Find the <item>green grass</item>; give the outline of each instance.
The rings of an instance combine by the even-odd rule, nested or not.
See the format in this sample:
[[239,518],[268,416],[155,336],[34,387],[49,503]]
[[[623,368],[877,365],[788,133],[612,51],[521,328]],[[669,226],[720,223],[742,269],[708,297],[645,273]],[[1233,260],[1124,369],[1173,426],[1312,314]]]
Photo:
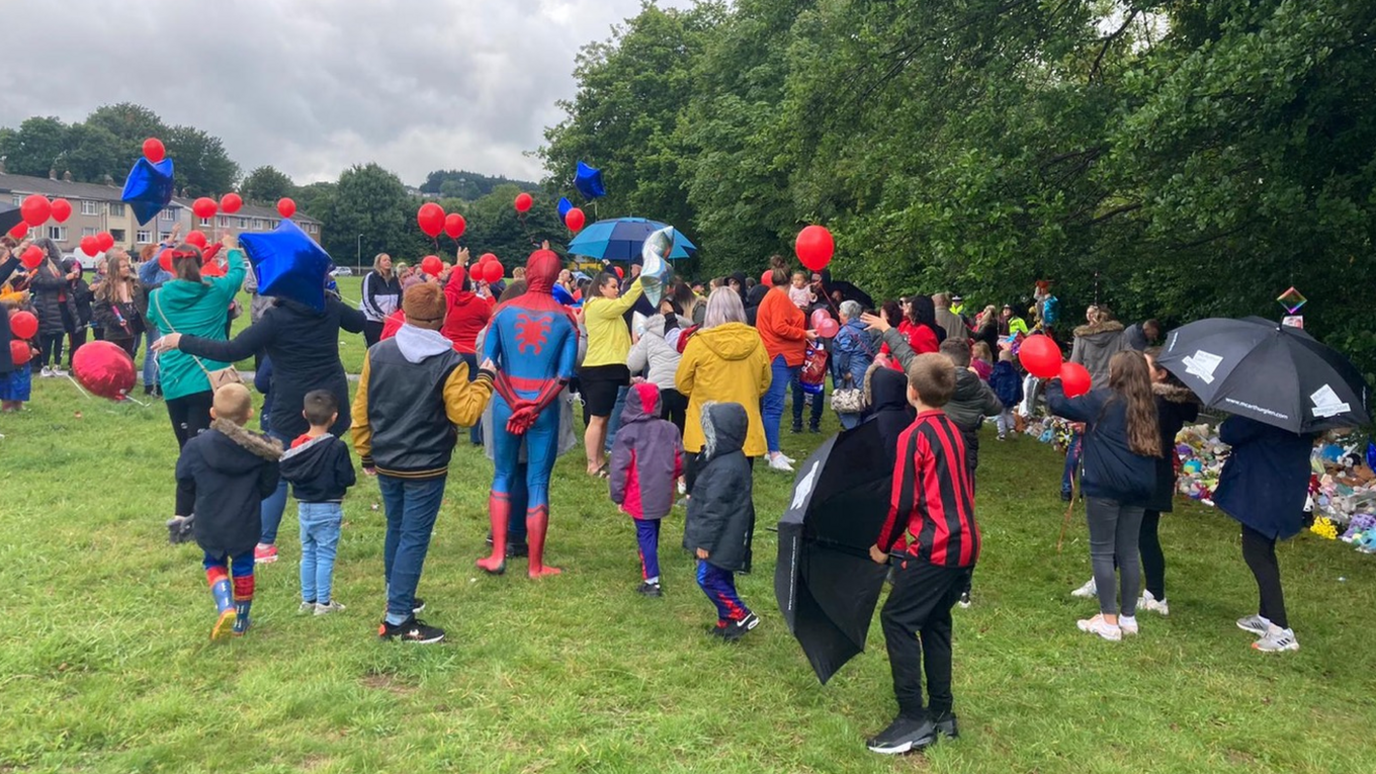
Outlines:
[[[260,570],[255,629],[243,640],[210,643],[212,607],[194,546],[168,547],[162,522],[170,512],[175,448],[162,405],[119,405],[82,397],[70,383],[42,379],[27,412],[0,418],[0,551],[0,771],[185,772],[535,771],[646,772],[1370,772],[1376,769],[1373,684],[1366,657],[1376,622],[1376,561],[1307,534],[1280,548],[1293,620],[1304,650],[1276,657],[1254,653],[1232,619],[1254,610],[1255,593],[1230,519],[1191,505],[1164,521],[1173,615],[1168,621],[1144,614],[1141,637],[1114,646],[1076,632],[1073,621],[1093,607],[1066,594],[1089,575],[1082,523],[1073,525],[1063,554],[1053,551],[1063,510],[1056,496],[1061,458],[1031,439],[985,444],[978,510],[986,539],[972,610],[956,611],[956,698],[965,737],[920,757],[887,760],[866,752],[862,739],[885,725],[895,711],[881,634],[875,621],[869,650],[820,687],[772,601],[774,534],[757,531],[757,573],[741,578],[742,596],[765,617],[762,626],[734,648],[702,635],[713,614],[692,580],[691,562],[678,547],[682,514],[669,518],[663,548],[666,598],[640,599],[633,527],[582,472],[578,451],[559,461],[553,489],[552,558],[566,574],[536,583],[518,573],[481,578],[471,562],[482,553],[490,463],[467,445],[457,451],[421,587],[429,621],[449,630],[446,645],[412,648],[377,642],[374,631],[382,606],[382,522],[375,481],[365,480],[350,493],[336,579],[343,615],[299,618],[295,507],[283,522],[282,561]],[[763,527],[781,514],[791,480],[760,470],[754,495]],[[785,435],[786,451],[801,458],[817,437]]]

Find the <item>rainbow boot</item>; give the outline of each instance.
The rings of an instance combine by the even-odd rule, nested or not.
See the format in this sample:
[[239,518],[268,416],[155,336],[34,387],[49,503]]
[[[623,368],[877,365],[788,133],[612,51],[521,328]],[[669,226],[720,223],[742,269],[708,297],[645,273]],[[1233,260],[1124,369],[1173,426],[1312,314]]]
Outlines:
[[217,620],[210,635],[210,639],[216,639],[227,634],[235,618],[235,607],[230,580],[224,569],[216,567],[207,570],[207,578],[217,610]]

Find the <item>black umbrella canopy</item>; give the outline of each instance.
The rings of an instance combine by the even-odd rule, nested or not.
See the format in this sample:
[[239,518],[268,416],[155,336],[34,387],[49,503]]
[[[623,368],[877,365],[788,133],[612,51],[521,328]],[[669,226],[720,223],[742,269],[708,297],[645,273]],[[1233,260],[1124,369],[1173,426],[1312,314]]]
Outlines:
[[1170,332],[1158,363],[1181,379],[1209,407],[1216,408],[1297,433],[1313,433],[1335,428],[1359,426],[1370,422],[1369,404],[1370,390],[1360,372],[1342,354],[1314,339],[1301,329],[1254,317],[1239,319],[1212,318],[1191,323]]
[[782,615],[802,647],[822,684],[853,656],[862,652],[887,569],[869,559],[868,548],[874,544],[887,513],[893,471],[876,426],[871,422],[826,441],[799,469],[789,507],[779,525],[779,551],[775,581],[776,596]]
[[0,233],[7,233],[23,220],[22,216],[21,207],[7,203],[0,203]]

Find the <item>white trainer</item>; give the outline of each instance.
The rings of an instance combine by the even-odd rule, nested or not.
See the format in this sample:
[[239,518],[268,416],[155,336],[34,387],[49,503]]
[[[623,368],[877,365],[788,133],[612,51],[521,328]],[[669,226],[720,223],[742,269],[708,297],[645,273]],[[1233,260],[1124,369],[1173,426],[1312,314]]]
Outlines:
[[1241,629],[1252,633],[1260,637],[1266,636],[1272,625],[1268,619],[1258,614],[1254,614],[1237,620],[1236,625]]
[[1265,635],[1251,646],[1255,649],[1264,652],[1298,651],[1299,647],[1296,637],[1291,629],[1284,629],[1272,624]]
[[1097,597],[1097,585],[1095,579],[1091,577],[1088,582],[1081,586],[1071,592],[1072,596],[1078,598],[1093,598]]
[[1169,607],[1166,599],[1157,600],[1151,592],[1144,590],[1137,604],[1137,609],[1157,613],[1164,617],[1169,615]]
[[345,606],[333,600],[327,603],[319,604],[315,605],[314,615],[319,616],[326,615],[331,613],[342,612],[346,610]]
[[1124,616],[1120,615],[1118,619],[1118,624],[1121,634],[1126,635],[1137,635],[1140,631],[1135,616]]
[[1076,622],[1080,631],[1097,635],[1106,640],[1116,642],[1121,640],[1122,631],[1118,625],[1107,623],[1101,614],[1089,619],[1083,619]]
[[770,457],[768,465],[771,470],[793,473],[794,470],[785,458],[780,453]]

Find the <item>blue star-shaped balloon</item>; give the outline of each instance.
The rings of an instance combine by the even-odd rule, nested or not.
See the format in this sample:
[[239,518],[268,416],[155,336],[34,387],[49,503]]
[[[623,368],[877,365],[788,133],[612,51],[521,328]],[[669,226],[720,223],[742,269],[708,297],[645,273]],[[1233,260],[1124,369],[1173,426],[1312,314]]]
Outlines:
[[140,158],[131,169],[124,186],[121,199],[131,207],[140,225],[146,224],[171,202],[174,191],[174,173],[172,160],[167,158],[157,163],[151,162],[145,158]]
[[589,166],[580,160],[577,164],[577,170],[574,182],[575,187],[586,199],[593,199],[601,197],[606,194],[603,184],[601,170]]
[[269,233],[240,235],[240,241],[256,273],[260,294],[292,300],[320,311],[324,310],[326,285],[333,262],[329,255],[290,219],[283,219],[278,228]]
[[561,197],[557,206],[560,220],[563,221],[568,212],[573,208],[573,204],[565,197]]

